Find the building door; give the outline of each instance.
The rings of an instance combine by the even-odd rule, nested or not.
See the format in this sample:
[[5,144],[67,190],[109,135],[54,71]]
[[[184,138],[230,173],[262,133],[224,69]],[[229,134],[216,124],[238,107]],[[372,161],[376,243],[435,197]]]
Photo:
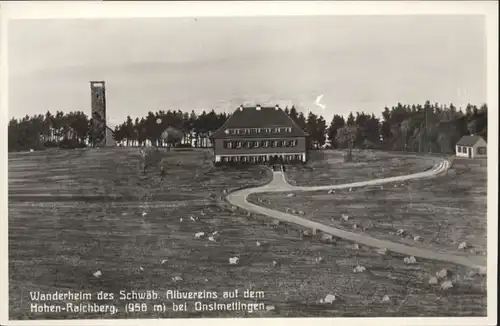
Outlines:
[[472,149],[470,146],[468,149],[468,157],[471,158],[472,158]]
[[274,164],[273,165],[277,163],[277,159],[278,159],[277,155],[273,155],[275,156],[271,156],[269,162],[270,160],[270,164]]

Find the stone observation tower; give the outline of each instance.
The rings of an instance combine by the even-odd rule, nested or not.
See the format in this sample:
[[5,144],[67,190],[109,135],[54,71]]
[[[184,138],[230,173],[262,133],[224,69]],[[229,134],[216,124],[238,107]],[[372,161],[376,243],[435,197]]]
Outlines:
[[91,110],[93,122],[92,131],[95,141],[95,146],[111,146],[116,144],[113,138],[113,132],[111,128],[107,125],[106,108],[105,85],[105,81],[90,81],[91,91]]

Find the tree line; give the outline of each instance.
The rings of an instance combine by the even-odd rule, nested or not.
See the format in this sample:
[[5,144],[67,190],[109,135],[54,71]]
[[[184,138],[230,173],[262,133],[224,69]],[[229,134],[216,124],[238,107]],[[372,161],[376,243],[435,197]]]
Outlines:
[[199,116],[193,111],[190,113],[179,111],[165,111],[161,110],[157,112],[148,112],[147,116],[140,119],[138,117],[133,121],[129,115],[124,123],[115,127],[114,137],[117,142],[125,142],[126,146],[134,145],[143,146],[147,140],[155,145],[159,145],[160,141],[165,139],[171,146],[181,142],[183,138],[188,139],[192,133],[194,138],[207,137],[213,132],[222,126],[229,116],[223,112],[218,114],[213,110],[209,112],[203,111]]
[[[283,109],[296,124],[310,135],[308,145],[310,149],[326,147],[340,149],[367,148],[399,151],[452,153],[456,143],[462,136],[472,134],[480,135],[487,140],[487,104],[479,106],[468,104],[464,109],[458,108],[452,104],[446,105],[426,101],[423,105],[404,105],[400,103],[391,107],[385,107],[380,118],[364,112],[352,112],[346,117],[335,114],[328,125],[323,116],[317,115],[310,111],[306,114],[300,112],[294,107]],[[129,115],[124,122],[114,128],[113,138],[127,146],[142,146],[148,141],[154,145],[165,144],[174,145],[180,143],[183,139],[207,137],[223,125],[230,115],[213,111],[204,111],[200,114],[172,110],[166,111],[161,110],[156,112],[149,112],[145,117],[132,119]],[[58,111],[54,114],[48,112],[44,115],[25,116],[21,119],[10,119],[8,131],[8,141],[9,151],[18,151],[51,147],[73,148],[77,147],[94,146],[97,135],[94,131],[92,118],[80,111],[65,113]]]
[[456,144],[461,137],[472,134],[481,136],[487,141],[487,105],[483,103],[480,107],[470,104],[465,107],[465,112],[452,104],[446,105],[427,101],[422,105],[404,105],[400,103],[390,108],[385,107],[382,113],[382,119],[376,118],[373,114],[369,115],[362,112],[350,113],[346,119],[338,115],[334,116],[327,132],[332,148],[348,148],[349,159],[353,148],[370,148],[394,151],[428,152],[437,153],[453,153]]
[[[9,123],[8,132],[8,145],[9,151],[22,151],[32,149],[38,150],[51,147],[70,148],[76,148],[97,145],[99,136],[94,121],[81,111],[65,113],[58,111],[54,114],[49,111],[44,115],[26,116],[20,119],[12,118]],[[178,143],[192,132],[198,137],[206,137],[212,132],[218,129],[227,120],[228,115],[224,113],[217,114],[214,110],[208,112],[204,111],[198,115],[193,111],[189,114],[181,111],[166,111],[161,110],[156,112],[149,112],[145,117],[132,119],[129,115],[125,122],[113,128],[113,138],[118,142],[122,142],[126,146],[144,146],[148,140],[152,145],[158,145],[161,139],[171,143]]]

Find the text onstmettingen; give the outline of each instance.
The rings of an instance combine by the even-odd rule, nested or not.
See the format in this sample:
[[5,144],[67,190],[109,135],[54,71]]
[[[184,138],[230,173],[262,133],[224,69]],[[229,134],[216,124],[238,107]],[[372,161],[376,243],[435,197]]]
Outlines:
[[[242,291],[236,290],[219,292],[213,291],[191,291],[187,292],[175,290],[157,291],[152,290],[144,291],[129,291],[121,290],[118,294],[101,291],[93,293],[85,292],[58,291],[50,293],[46,293],[34,291],[30,293],[30,313],[97,313],[113,315],[121,311],[126,313],[153,312],[165,312],[169,311],[180,312],[194,311],[199,312],[205,311],[209,312],[220,311],[245,311],[250,313],[266,310],[266,305],[262,302],[242,302],[238,300],[227,302],[215,302],[206,300],[223,300],[243,298],[254,301],[264,299],[264,291],[255,291],[247,289]],[[89,301],[106,301],[119,300],[125,303],[119,308],[116,304],[89,302]],[[180,303],[179,300],[205,300],[192,302],[187,301]],[[165,302],[161,300],[175,300],[170,302]]]

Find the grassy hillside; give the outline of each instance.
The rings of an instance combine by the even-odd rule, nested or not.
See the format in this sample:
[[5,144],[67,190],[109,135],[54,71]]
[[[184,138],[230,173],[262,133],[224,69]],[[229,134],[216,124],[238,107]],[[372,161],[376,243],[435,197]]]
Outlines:
[[335,150],[328,150],[326,151],[310,151],[310,156],[306,165],[292,165],[287,167],[287,178],[290,184],[301,186],[328,185],[341,184],[400,175],[419,172],[426,170],[432,167],[435,163],[439,162],[439,157],[427,156],[418,156],[414,154],[407,154],[403,155],[388,152],[357,150],[353,152],[354,161],[350,162],[344,162],[344,152]]
[[[133,149],[102,149],[98,150],[51,151],[9,155],[9,261],[10,319],[38,319],[173,317],[342,316],[480,316],[486,315],[485,277],[464,278],[466,270],[444,263],[419,261],[418,265],[404,265],[402,257],[395,255],[380,256],[371,248],[353,248],[351,243],[339,241],[336,246],[322,243],[316,238],[303,238],[298,228],[274,224],[264,217],[248,214],[228,206],[223,200],[224,191],[268,182],[270,177],[268,170],[257,167],[241,169],[212,167],[210,154],[202,151],[179,151],[165,152],[152,160],[152,165],[143,176],[139,164],[139,153]],[[121,290],[155,290],[163,293],[168,289],[184,291],[226,291],[251,289],[264,291],[265,296],[257,301],[276,307],[270,312],[221,311],[203,312],[193,311],[194,300],[188,300],[188,312],[152,312],[152,304],[162,302],[171,308],[172,300],[151,301],[147,312],[125,313],[126,301],[115,299],[104,302],[116,305],[120,311],[115,315],[95,313],[30,313],[30,291],[104,291],[117,294]],[[443,268],[453,270],[458,281],[455,288],[445,291],[427,284],[428,277]],[[220,236],[213,242],[204,237],[197,239],[195,233],[220,231]],[[320,299],[331,293],[340,298],[332,305],[319,304]],[[354,274],[352,269],[359,264],[367,268],[366,273]],[[229,257],[240,257],[239,265],[229,265]],[[256,241],[269,243],[269,247],[257,247]],[[166,177],[161,181],[160,168],[163,164]],[[391,298],[391,302],[380,302],[386,293]],[[240,302],[258,302],[239,297]],[[98,278],[92,275],[98,270],[103,274]],[[324,262],[319,264],[314,260],[321,256]]]

